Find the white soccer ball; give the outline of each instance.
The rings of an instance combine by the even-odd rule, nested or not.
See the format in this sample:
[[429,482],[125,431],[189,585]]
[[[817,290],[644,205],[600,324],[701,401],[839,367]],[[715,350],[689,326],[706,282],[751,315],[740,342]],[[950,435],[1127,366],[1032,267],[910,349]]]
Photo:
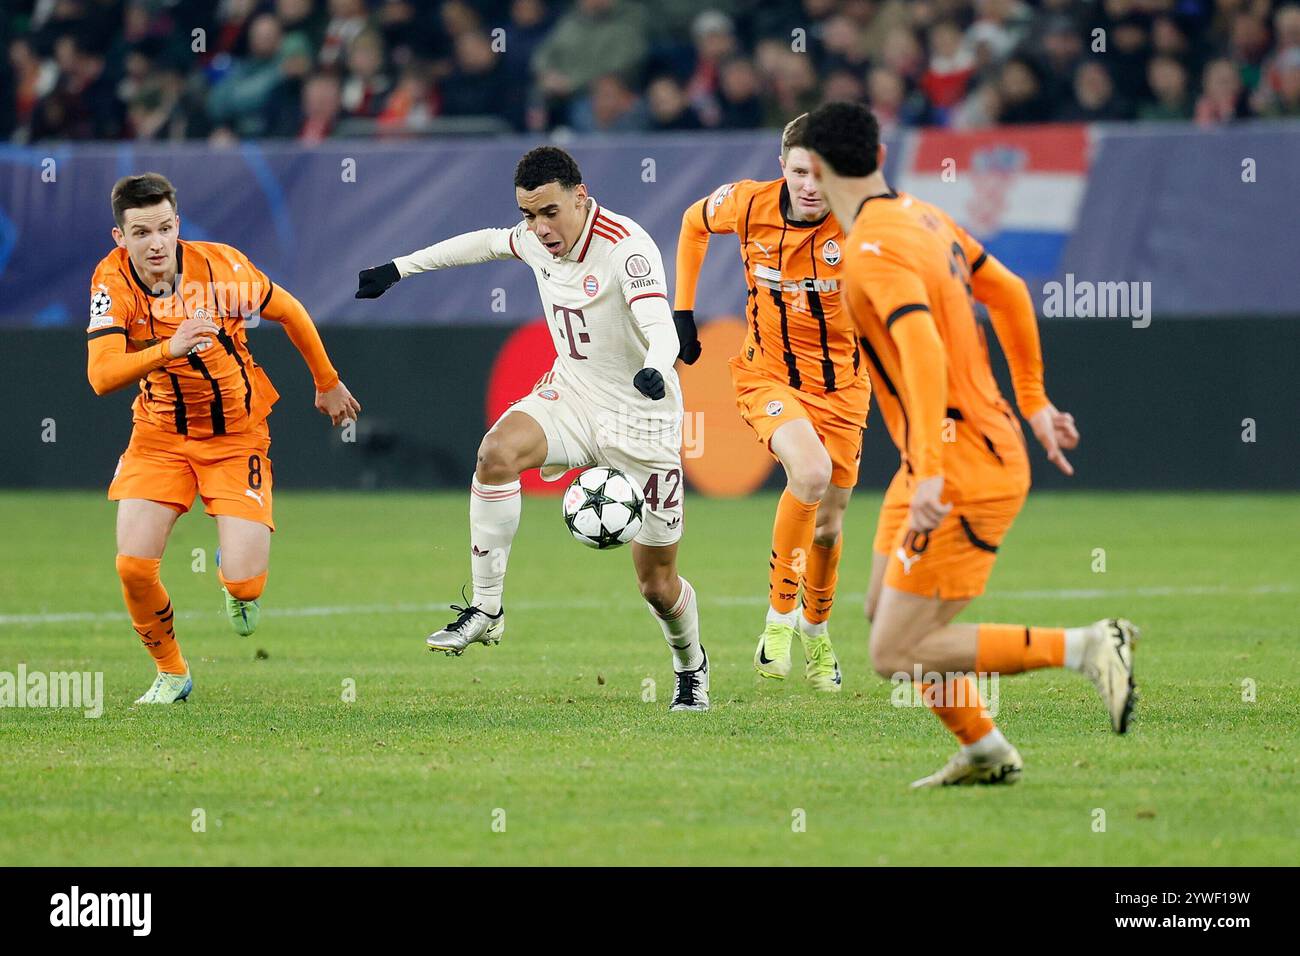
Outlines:
[[586,469],[570,484],[563,498],[563,514],[566,527],[579,542],[596,549],[609,549],[623,545],[635,537],[643,523],[644,500],[640,490],[628,476],[617,469],[602,466]]

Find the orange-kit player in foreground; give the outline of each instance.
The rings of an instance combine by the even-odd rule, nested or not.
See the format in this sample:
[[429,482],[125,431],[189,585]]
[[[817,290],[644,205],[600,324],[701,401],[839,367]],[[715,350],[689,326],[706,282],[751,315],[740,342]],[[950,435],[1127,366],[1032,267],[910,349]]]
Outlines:
[[340,381],[308,313],[292,295],[274,284],[238,250],[220,243],[180,241],[175,189],[165,177],[153,173],[119,179],[111,194],[116,248],[97,265],[91,284],[87,372],[92,388],[100,395],[137,383],[132,435],[109,488],[108,499],[118,501],[116,564],[131,622],[158,667],[154,684],[136,703],[169,703],[187,698],[193,685],[175,634],[175,610],[160,579],[160,561],[175,520],[190,508],[197,492],[217,522],[221,557],[218,570],[233,627],[245,636],[255,629],[269,562],[273,482],[266,417],[279,395],[248,350],[245,323],[253,315],[282,323],[311,370],[316,390],[315,405],[336,424],[355,419],[361,407]]
[[1042,667],[1067,667],[1087,675],[1101,692],[1114,732],[1125,733],[1133,705],[1132,653],[1137,631],[1128,621],[1112,619],[1075,629],[1014,624],[953,624],[952,619],[983,591],[1001,542],[1024,503],[1031,482],[1028,455],[1018,422],[996,385],[973,301],[983,302],[1009,363],[1018,406],[1052,463],[1068,475],[1073,471],[1063,452],[1076,446],[1079,437],[1072,416],[1058,411],[1045,395],[1036,318],[1027,287],[938,208],[889,188],[881,170],[885,154],[874,115],[857,104],[831,103],[810,114],[805,137],[817,178],[833,212],[848,229],[844,268],[845,294],[870,364],[880,410],[903,461],[886,494],[877,529],[872,580],[867,599],[873,665],[882,676],[916,682],[923,698],[963,745],[946,766],[913,786],[1014,782],[1022,770],[1021,756],[994,725],[970,675],[1005,675]]
[[738,237],[748,291],[746,303],[747,335],[740,354],[729,361],[740,414],[786,471],[787,485],[779,502],[772,536],[767,620],[755,651],[754,666],[765,677],[784,679],[791,669],[791,645],[797,633],[803,644],[806,677],[818,691],[838,692],[843,681],[827,630],[838,574],[844,513],[856,481],[871,390],[851,319],[841,307],[840,275],[844,234],[812,179],[809,157],[802,140],[807,115],[788,123],[782,137],[780,159],[783,177],[766,183],[747,180],[725,185],[685,210],[678,244],[675,313],[685,361],[694,361],[686,343],[695,341],[693,309],[699,275],[712,233],[734,233]]

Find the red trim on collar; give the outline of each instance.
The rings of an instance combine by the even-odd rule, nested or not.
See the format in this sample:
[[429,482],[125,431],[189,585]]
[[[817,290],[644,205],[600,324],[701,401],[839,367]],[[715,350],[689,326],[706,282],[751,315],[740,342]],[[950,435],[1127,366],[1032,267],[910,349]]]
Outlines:
[[576,261],[580,263],[584,261],[585,255],[589,247],[597,218],[601,209],[596,201],[592,198],[593,208],[589,222],[585,227],[587,231],[587,235],[586,240]]

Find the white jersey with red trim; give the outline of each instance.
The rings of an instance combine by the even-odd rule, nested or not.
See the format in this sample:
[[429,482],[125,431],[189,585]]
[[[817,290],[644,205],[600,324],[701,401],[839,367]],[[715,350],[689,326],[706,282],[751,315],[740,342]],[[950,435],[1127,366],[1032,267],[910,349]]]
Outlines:
[[[393,260],[400,277],[499,259],[517,258],[532,268],[557,356],[550,375],[557,384],[563,383],[599,409],[618,413],[624,419],[681,420],[681,389],[674,366],[678,345],[672,319],[662,258],[652,238],[632,219],[609,212],[589,198],[589,212],[577,242],[564,256],[553,256],[522,220],[512,229],[484,229],[459,235]],[[647,366],[658,369],[665,379],[665,398],[656,402],[640,394],[631,383],[638,372]]]
[[609,212],[590,199],[591,209],[579,239],[567,254],[555,258],[522,221],[511,230],[502,230],[510,253],[532,267],[557,355],[553,370],[555,384],[568,384],[603,409],[662,420],[665,412],[681,413],[681,387],[671,361],[662,370],[666,387],[665,399],[655,402],[642,395],[632,386],[633,378],[646,364],[648,342],[631,310],[634,301],[658,296],[668,303],[666,278],[661,255],[652,237],[632,219]]

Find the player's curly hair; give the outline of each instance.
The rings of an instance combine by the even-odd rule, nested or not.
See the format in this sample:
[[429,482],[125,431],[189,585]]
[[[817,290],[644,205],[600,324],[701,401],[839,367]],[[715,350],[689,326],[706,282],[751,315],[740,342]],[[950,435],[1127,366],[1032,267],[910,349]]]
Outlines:
[[873,113],[863,104],[845,102],[833,102],[822,105],[809,114],[803,134],[803,146],[819,154],[837,175],[852,177],[865,177],[877,171],[880,139],[879,123]]
[[166,177],[160,174],[150,172],[142,174],[122,177],[115,184],[111,193],[111,205],[114,219],[119,228],[123,228],[124,214],[127,209],[151,207],[163,201],[170,202],[174,211],[178,210],[176,188]]
[[536,189],[548,183],[557,182],[564,190],[572,189],[581,183],[582,177],[578,166],[572,157],[563,149],[552,146],[540,146],[531,150],[523,156],[516,166],[514,184],[518,188],[529,190]]

